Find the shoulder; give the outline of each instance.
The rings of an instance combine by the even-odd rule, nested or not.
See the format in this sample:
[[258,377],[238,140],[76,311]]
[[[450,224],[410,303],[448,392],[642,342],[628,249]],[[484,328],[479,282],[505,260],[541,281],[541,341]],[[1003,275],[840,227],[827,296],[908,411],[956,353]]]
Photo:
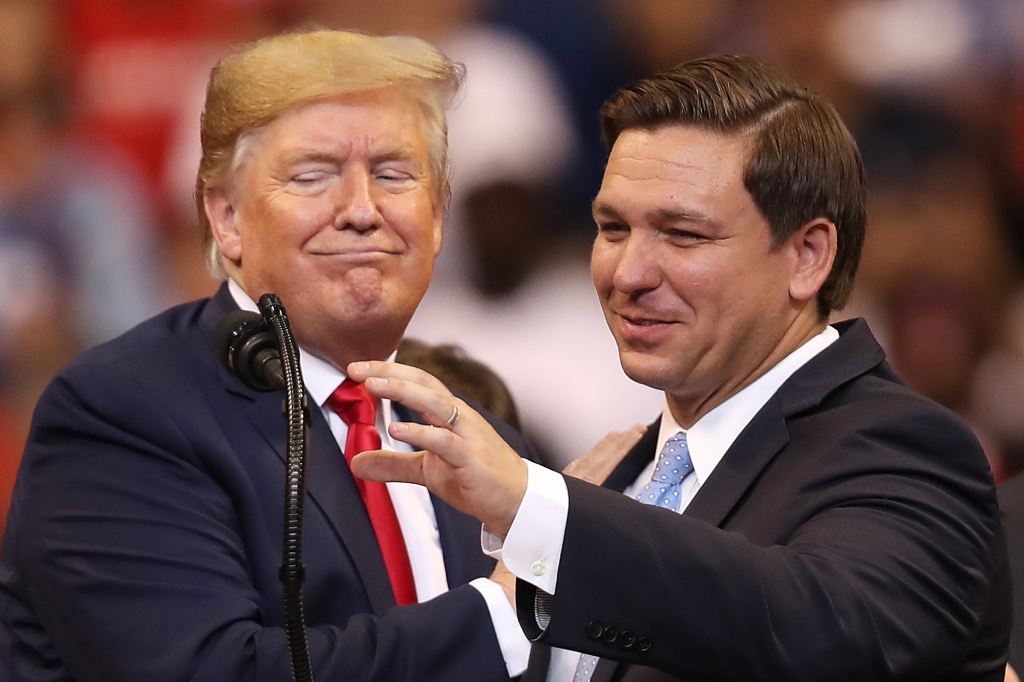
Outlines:
[[194,393],[201,382],[217,375],[217,360],[210,337],[202,328],[199,321],[208,300],[205,299],[173,307],[149,319],[111,340],[84,351],[59,371],[41,396],[36,409],[36,421],[58,418],[61,412],[77,413],[83,410],[98,414],[109,414],[115,412],[137,412],[149,405],[181,403],[181,396]]

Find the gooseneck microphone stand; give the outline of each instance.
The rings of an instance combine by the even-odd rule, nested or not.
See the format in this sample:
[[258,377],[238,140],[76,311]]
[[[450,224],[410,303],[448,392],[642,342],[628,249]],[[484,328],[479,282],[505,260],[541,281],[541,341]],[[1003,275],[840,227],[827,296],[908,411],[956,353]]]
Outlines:
[[265,392],[284,390],[286,395],[283,407],[288,429],[285,492],[283,560],[279,570],[279,578],[283,586],[285,631],[291,659],[293,682],[314,682],[307,644],[301,587],[305,577],[305,569],[302,559],[302,533],[309,410],[300,369],[299,354],[284,307],[276,294],[266,293],[259,298],[258,305],[261,315],[247,311],[234,311],[222,320],[215,335],[215,344],[222,360],[233,373],[252,389]]
[[305,629],[304,612],[301,588],[305,577],[305,567],[302,561],[302,542],[303,508],[305,496],[305,468],[308,445],[308,430],[309,408],[301,375],[298,350],[283,305],[274,293],[266,293],[260,297],[258,305],[265,321],[277,337],[285,383],[284,413],[288,427],[283,558],[279,576],[283,586],[285,627],[291,659],[293,681],[298,682],[312,682],[313,678]]

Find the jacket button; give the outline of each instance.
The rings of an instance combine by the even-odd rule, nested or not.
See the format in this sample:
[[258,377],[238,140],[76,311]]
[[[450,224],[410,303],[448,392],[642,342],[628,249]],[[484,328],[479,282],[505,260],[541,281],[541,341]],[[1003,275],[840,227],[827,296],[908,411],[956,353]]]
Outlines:
[[652,644],[650,640],[646,637],[639,637],[637,640],[636,645],[639,651],[644,653],[651,649]]
[[604,632],[604,627],[599,621],[591,621],[587,626],[586,630],[588,637],[595,640],[600,639]]
[[605,628],[601,638],[603,641],[610,644],[615,642],[618,636],[618,629],[612,626],[610,626]]
[[633,633],[627,630],[623,630],[619,635],[618,642],[621,647],[628,650],[633,647],[636,643],[637,638]]

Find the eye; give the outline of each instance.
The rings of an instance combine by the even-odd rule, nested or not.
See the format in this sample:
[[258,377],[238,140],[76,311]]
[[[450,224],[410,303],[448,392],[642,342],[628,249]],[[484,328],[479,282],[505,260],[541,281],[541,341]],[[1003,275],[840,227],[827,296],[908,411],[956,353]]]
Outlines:
[[605,239],[614,241],[623,239],[629,234],[630,229],[627,224],[615,221],[597,222],[598,236]]
[[411,170],[400,165],[383,165],[374,170],[374,177],[379,181],[389,185],[402,185],[416,181],[416,174]]
[[292,181],[302,184],[309,184],[319,182],[325,180],[328,176],[327,171],[317,170],[315,171],[308,171],[300,173],[293,177]]
[[289,184],[295,192],[304,193],[318,193],[324,190],[330,181],[336,175],[328,169],[324,168],[307,168],[305,169],[298,169],[292,173],[289,180]]
[[412,179],[411,175],[407,173],[394,170],[383,170],[377,174],[377,177],[382,180],[389,181],[403,181]]
[[709,237],[701,233],[686,229],[674,228],[670,228],[663,231],[663,233],[670,243],[685,246],[709,241]]

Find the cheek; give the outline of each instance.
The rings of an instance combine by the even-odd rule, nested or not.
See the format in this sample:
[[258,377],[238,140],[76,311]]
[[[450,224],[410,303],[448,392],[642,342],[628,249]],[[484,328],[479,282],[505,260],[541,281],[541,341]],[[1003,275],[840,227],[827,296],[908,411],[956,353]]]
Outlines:
[[607,248],[596,243],[592,251],[590,267],[592,280],[598,293],[603,295],[607,293],[612,289],[612,285],[616,264],[616,260]]

